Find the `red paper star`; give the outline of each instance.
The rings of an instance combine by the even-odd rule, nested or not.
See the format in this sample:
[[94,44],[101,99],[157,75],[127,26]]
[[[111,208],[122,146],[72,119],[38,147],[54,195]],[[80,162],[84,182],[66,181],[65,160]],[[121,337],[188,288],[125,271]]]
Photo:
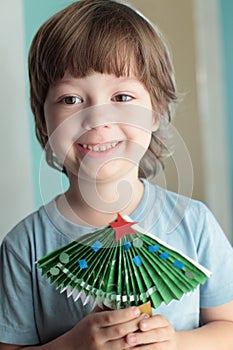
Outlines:
[[118,213],[117,217],[117,221],[113,222],[112,221],[109,225],[114,229],[115,233],[115,240],[116,242],[120,240],[123,237],[128,234],[136,234],[136,232],[130,227],[135,224],[137,223],[135,222],[129,222],[124,220],[122,216]]

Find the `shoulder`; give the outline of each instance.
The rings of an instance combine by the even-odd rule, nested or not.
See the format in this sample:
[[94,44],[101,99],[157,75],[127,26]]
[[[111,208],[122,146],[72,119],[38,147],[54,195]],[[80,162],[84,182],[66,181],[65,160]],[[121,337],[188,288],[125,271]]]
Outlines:
[[[155,222],[154,227],[151,223],[152,232],[168,243],[199,263],[212,272],[211,278],[200,288],[200,304],[202,308],[216,307],[233,300],[233,279],[232,275],[233,255],[233,249],[230,243],[212,212],[204,203],[164,189],[155,185],[150,185],[150,212]],[[160,203],[156,213],[154,207],[157,199]],[[158,217],[156,222],[155,212]]]
[[48,217],[44,208],[44,206],[43,206],[31,214],[30,214],[19,222],[8,232],[3,241],[5,243],[10,244],[10,242],[15,242],[19,243],[26,240],[32,240],[36,232],[43,229],[44,225],[48,224]]
[[28,266],[32,266],[33,263],[51,251],[58,249],[60,246],[68,244],[72,240],[77,239],[79,236],[89,232],[89,228],[76,225],[66,220],[57,209],[55,198],[53,200],[25,218],[21,221],[7,234],[2,243],[1,247],[1,251],[12,255],[21,261],[26,261]]
[[150,212],[153,219],[152,220],[156,219],[161,225],[159,227],[163,229],[164,233],[171,233],[177,230],[185,227],[186,231],[198,232],[208,225],[216,224],[216,221],[213,215],[207,206],[202,202],[189,197],[166,189],[150,183],[146,183],[147,193],[147,213]]
[[49,217],[46,210],[46,206],[43,206],[37,210],[26,217],[18,223],[12,229],[5,237],[2,242],[1,247],[1,253],[6,255],[14,257],[18,261],[31,267],[32,261],[36,261],[38,255],[43,254],[47,249],[48,242],[51,242],[51,244],[56,246],[56,234],[57,230],[52,222]]
[[145,219],[140,220],[140,225],[156,235],[161,239],[176,247],[177,249],[181,249],[193,258],[197,260],[201,253],[203,258],[207,252],[212,254],[212,247],[217,247],[218,245],[227,250],[232,254],[232,248],[227,238],[219,224],[209,208],[202,202],[174,192],[168,190],[156,185],[146,184],[149,193],[145,210],[143,215]]

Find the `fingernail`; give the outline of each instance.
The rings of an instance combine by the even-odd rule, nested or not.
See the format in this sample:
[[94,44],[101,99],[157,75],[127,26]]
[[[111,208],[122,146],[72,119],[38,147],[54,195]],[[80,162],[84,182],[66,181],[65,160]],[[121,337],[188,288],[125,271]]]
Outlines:
[[145,313],[145,314],[142,315],[143,319],[147,319],[151,317],[149,315]]
[[148,325],[148,323],[147,322],[143,320],[143,321],[140,322],[140,328],[142,329],[146,329]]
[[128,338],[128,342],[131,344],[135,344],[136,342],[136,337],[133,333],[132,335],[129,335]]
[[132,311],[134,315],[135,316],[139,316],[140,314],[140,310],[138,308],[134,307],[133,306]]

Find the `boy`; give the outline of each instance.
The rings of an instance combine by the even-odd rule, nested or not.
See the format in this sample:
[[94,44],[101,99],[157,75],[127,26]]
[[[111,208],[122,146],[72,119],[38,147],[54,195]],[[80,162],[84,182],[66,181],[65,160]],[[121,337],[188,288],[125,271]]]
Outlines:
[[[45,149],[48,163],[67,174],[70,185],[68,190],[18,224],[6,237],[1,248],[2,271],[0,289],[2,304],[0,315],[0,350],[31,349],[126,349],[131,348],[150,349],[220,349],[224,338],[224,350],[233,348],[233,280],[231,272],[233,261],[232,249],[212,215],[204,205],[191,199],[184,213],[182,203],[187,199],[179,199],[177,195],[149,183],[147,179],[156,175],[165,148],[160,135],[161,126],[171,120],[171,104],[176,101],[176,90],[172,66],[167,49],[158,32],[145,18],[127,6],[114,1],[100,0],[84,0],[76,2],[54,16],[42,26],[33,40],[29,57],[29,67],[31,90],[31,104],[35,117],[37,138]],[[117,212],[129,215],[143,227],[191,257],[212,271],[212,277],[206,284],[178,302],[159,307],[155,316],[149,318],[144,314],[140,315],[137,307],[112,311],[91,310],[89,305],[82,305],[81,301],[74,302],[51,287],[36,268],[35,262],[45,254],[101,226],[105,226],[116,218]],[[174,209],[182,214],[182,222],[174,226],[171,234],[167,235],[166,230],[170,214]]]

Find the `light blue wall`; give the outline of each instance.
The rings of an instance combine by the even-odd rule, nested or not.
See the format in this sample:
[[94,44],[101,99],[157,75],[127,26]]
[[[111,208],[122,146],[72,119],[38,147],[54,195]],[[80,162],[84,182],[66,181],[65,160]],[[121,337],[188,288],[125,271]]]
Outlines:
[[[25,28],[25,62],[27,62],[27,57],[31,42],[34,36],[41,25],[50,17],[55,13],[73,2],[69,0],[23,0],[23,8]],[[43,159],[43,153],[34,133],[34,118],[30,109],[29,102],[28,103],[28,110],[30,127],[31,133],[32,159],[32,166],[34,185],[34,193],[35,207],[37,208],[46,201],[47,201],[60,191],[56,181],[53,180],[52,177],[57,175],[55,171],[49,168],[43,169],[43,173],[46,172],[48,173],[44,175],[44,178],[47,177],[48,188],[45,188],[45,185],[41,185],[41,178],[40,180],[41,172],[41,162]],[[27,80],[28,102],[29,100],[29,85]],[[46,192],[46,197],[42,194]],[[27,72],[27,65],[25,69]]]
[[0,195],[1,193],[0,208],[1,217],[0,224],[0,241],[15,224],[34,210],[34,199],[32,193],[32,180],[31,151],[29,139],[29,133],[28,118],[26,100],[25,73],[24,66],[25,62],[24,39],[24,25],[22,15],[22,5],[21,1],[15,0],[0,1],[0,52],[1,68],[0,91],[0,103],[1,107],[0,122],[0,156],[1,162],[0,185]]
[[231,174],[230,175],[231,181],[229,191],[231,191],[232,205],[233,208],[233,0],[219,0],[220,19],[221,25],[222,48],[223,50],[222,55],[223,59],[223,63],[224,83],[225,81],[224,90],[225,102],[227,123],[228,145],[230,151],[229,154],[229,166]]

